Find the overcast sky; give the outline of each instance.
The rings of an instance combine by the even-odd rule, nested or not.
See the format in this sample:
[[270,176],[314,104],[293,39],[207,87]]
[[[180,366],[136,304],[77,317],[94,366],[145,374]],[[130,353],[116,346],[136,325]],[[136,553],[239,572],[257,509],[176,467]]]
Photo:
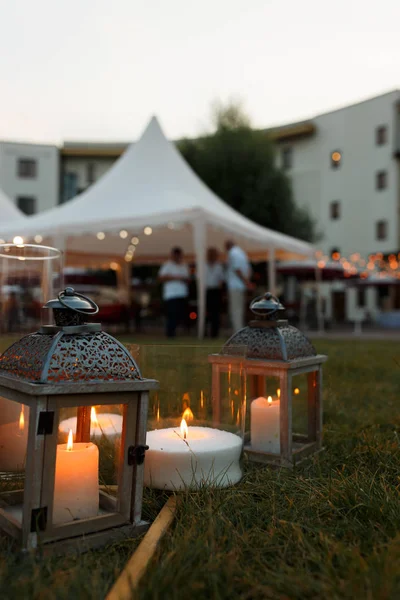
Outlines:
[[400,87],[400,0],[384,0],[369,3],[363,0],[83,0],[0,0],[0,139],[60,143],[64,140],[133,140],[140,135],[151,115],[156,113],[169,138],[195,135],[208,127],[211,103],[215,100],[241,99],[255,126],[266,127],[305,118]]

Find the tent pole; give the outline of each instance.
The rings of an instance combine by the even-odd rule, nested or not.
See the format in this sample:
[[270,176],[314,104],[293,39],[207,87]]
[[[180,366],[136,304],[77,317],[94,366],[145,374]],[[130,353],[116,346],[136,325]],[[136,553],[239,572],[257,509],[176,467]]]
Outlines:
[[306,327],[306,299],[304,286],[302,283],[300,286],[300,329],[305,331]]
[[272,246],[270,246],[268,254],[268,280],[269,292],[276,296],[276,271],[275,248]]
[[318,330],[320,334],[324,334],[324,323],[322,307],[321,286],[321,272],[320,267],[316,266],[315,274],[316,278],[316,306],[317,316]]
[[198,309],[198,338],[203,340],[205,331],[206,309],[206,237],[206,224],[203,218],[197,218],[193,223],[194,246],[196,258],[197,297]]

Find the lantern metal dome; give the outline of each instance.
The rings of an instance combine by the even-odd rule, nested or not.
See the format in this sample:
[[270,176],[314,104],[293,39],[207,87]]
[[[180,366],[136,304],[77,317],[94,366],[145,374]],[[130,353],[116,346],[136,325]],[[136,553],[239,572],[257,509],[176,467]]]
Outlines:
[[99,323],[85,323],[85,318],[98,313],[98,307],[93,301],[78,293],[72,288],[66,288],[57,298],[48,302],[44,308],[53,309],[56,326],[43,326],[38,332],[25,336],[8,348],[0,357],[0,375],[14,377],[31,383],[96,382],[129,381],[142,379],[138,366],[126,348],[112,336],[102,330]]
[[250,305],[250,309],[259,319],[250,321],[249,325],[235,333],[225,344],[221,353],[227,355],[234,355],[239,347],[247,347],[246,358],[288,361],[303,358],[313,357],[317,355],[316,350],[306,336],[294,326],[289,325],[288,320],[276,320],[277,313],[285,309],[278,299],[269,292],[254,299]]

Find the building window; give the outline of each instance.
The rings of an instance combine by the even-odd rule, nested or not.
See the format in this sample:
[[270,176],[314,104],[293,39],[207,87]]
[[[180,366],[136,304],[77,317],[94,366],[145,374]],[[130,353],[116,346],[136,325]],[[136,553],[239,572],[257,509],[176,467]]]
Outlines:
[[333,169],[337,169],[341,166],[342,156],[341,152],[338,150],[336,150],[331,153],[331,166]]
[[379,190],[383,190],[387,188],[387,172],[385,171],[380,171],[376,173],[376,189]]
[[376,127],[375,133],[376,141],[376,145],[380,146],[386,144],[388,140],[388,137],[387,132],[388,134],[387,126],[384,125]]
[[37,175],[37,161],[33,159],[19,159],[17,165],[17,169],[18,177],[23,178],[35,178]]
[[87,181],[88,185],[94,183],[95,179],[95,175],[96,167],[95,163],[88,163],[87,166]]
[[291,169],[293,165],[293,151],[292,147],[288,146],[282,149],[282,168],[285,170]]
[[376,239],[381,241],[387,239],[387,221],[381,220],[383,221],[378,221],[376,224]]
[[359,287],[357,293],[357,303],[359,308],[365,308],[366,304],[366,291],[364,287]]
[[340,201],[332,201],[330,205],[330,216],[331,220],[336,220],[340,219],[341,215],[341,208]]
[[19,196],[18,198],[17,196],[17,205],[20,210],[25,214],[27,215],[31,215],[35,214],[36,210],[36,198],[32,197]]
[[78,192],[77,187],[77,174],[72,172],[65,172],[64,175],[63,188],[62,199],[62,203],[66,202],[76,196]]
[[339,248],[335,247],[331,249],[330,255],[333,260],[339,260],[340,258],[340,252]]

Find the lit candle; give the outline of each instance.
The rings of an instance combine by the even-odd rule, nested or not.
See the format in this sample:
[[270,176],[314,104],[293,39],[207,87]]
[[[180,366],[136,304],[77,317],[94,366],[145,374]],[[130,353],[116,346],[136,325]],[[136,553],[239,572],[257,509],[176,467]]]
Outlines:
[[28,428],[25,417],[25,409],[22,405],[18,419],[8,423],[4,423],[0,425],[0,471],[20,471],[24,469],[26,460],[27,446]]
[[[144,482],[146,486],[157,489],[180,490],[190,487],[195,488],[204,484],[216,487],[224,487],[237,483],[241,478],[242,474],[239,462],[242,450],[242,441],[240,437],[228,432],[212,428],[187,426],[186,420],[182,418],[181,427],[148,431],[146,442],[150,449],[146,452]],[[187,418],[189,413],[185,412]]]
[[97,446],[92,443],[73,443],[72,428],[69,433],[67,444],[61,444],[57,446],[53,516],[53,524],[60,524],[78,519],[83,519],[96,516],[99,510],[99,497],[98,476],[99,454]]
[[250,417],[251,437],[251,445],[252,449],[258,451],[280,454],[280,400],[273,400],[270,395],[268,399],[261,397],[258,398],[251,403]]

